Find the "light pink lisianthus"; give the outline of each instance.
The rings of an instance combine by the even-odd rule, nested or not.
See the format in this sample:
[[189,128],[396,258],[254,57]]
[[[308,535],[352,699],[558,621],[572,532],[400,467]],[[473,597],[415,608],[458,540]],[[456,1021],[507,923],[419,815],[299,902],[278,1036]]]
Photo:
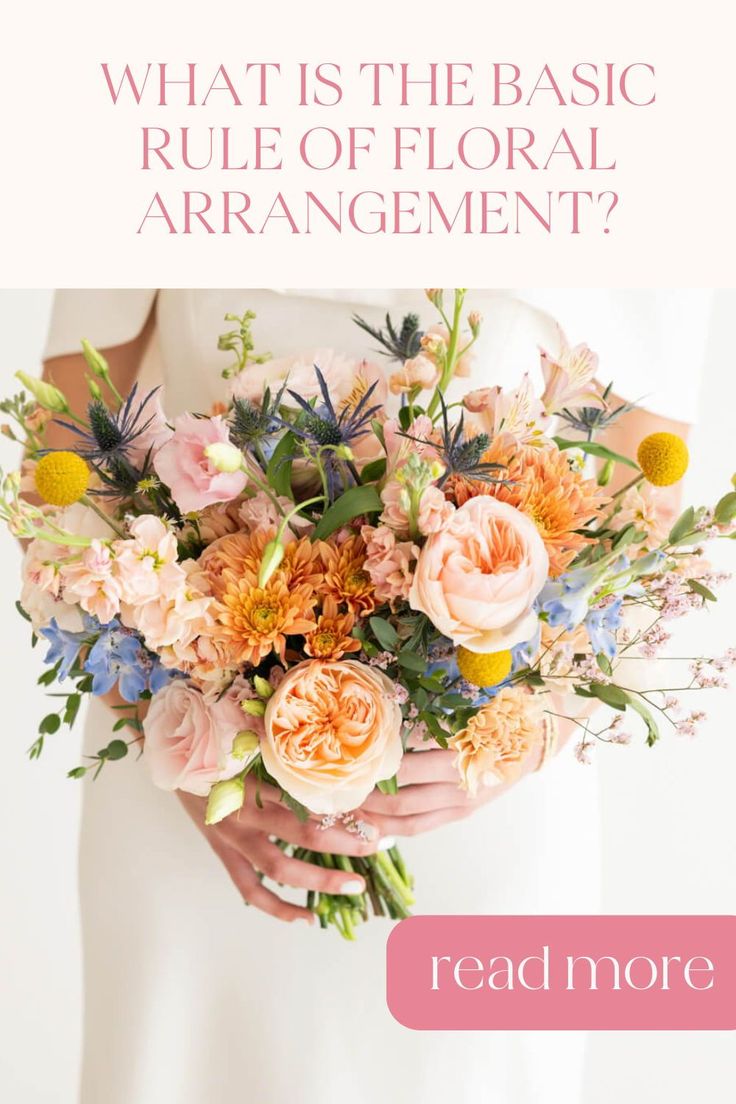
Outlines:
[[232,777],[242,769],[243,763],[231,756],[233,742],[239,731],[251,726],[252,718],[248,718],[248,726],[236,702],[226,696],[214,703],[207,704],[201,692],[185,680],[176,677],[154,696],[144,722],[144,756],[155,784],[166,791],[180,789],[199,796],[207,796],[213,783]]
[[172,598],[183,586],[185,579],[184,571],[177,561],[177,541],[175,535],[157,515],[147,514],[136,518],[129,524],[129,538],[113,542],[115,576],[120,586],[121,601],[126,605],[137,607],[161,597]]
[[94,616],[103,624],[109,623],[119,612],[122,586],[114,574],[115,562],[109,545],[95,539],[89,547],[85,549],[79,557],[63,565],[60,570],[64,591],[64,601],[79,604],[82,609]]
[[265,733],[261,745],[262,760],[267,770],[288,793],[312,812],[322,814],[339,814],[358,808],[379,781],[390,778],[397,772],[402,756],[401,726],[402,717],[394,684],[381,672],[357,661],[344,659],[339,661],[307,660],[289,670],[267,702],[265,717]]
[[408,598],[413,580],[413,573],[419,553],[419,547],[410,541],[397,541],[395,533],[384,525],[376,527],[362,526],[361,535],[366,545],[366,557],[364,568],[369,575],[374,586],[376,596],[379,600],[391,603]]
[[138,403],[137,408],[140,412],[140,420],[145,425],[145,429],[133,439],[130,445],[126,450],[126,456],[135,466],[141,467],[147,459],[154,460],[161,448],[171,439],[173,431],[167,422],[161,402],[159,389],[144,405]]
[[457,509],[443,530],[429,537],[420,553],[409,597],[411,608],[424,612],[439,631],[458,645],[479,653],[489,653],[507,649],[533,637],[538,620],[531,606],[547,578],[549,562],[544,544],[534,523],[517,509],[490,496],[479,496],[470,499]]
[[315,367],[319,368],[335,406],[347,399],[353,389],[360,380],[361,373],[370,383],[374,380],[383,381],[384,395],[380,394],[381,382],[377,385],[373,398],[376,403],[382,403],[385,398],[385,376],[379,367],[360,361],[327,347],[321,347],[273,359],[263,363],[250,365],[236,376],[231,385],[231,393],[234,398],[245,398],[257,405],[261,404],[267,386],[273,396],[285,382],[286,388],[282,399],[283,405],[296,408],[298,404],[288,392],[293,391],[308,402],[312,399],[321,400],[321,392]]
[[440,369],[436,362],[430,357],[421,353],[416,356],[406,360],[400,369],[393,373],[389,379],[389,387],[392,394],[396,395],[409,392],[415,389],[430,390],[436,386],[440,377]]
[[197,418],[187,412],[175,419],[173,436],[158,452],[154,461],[155,472],[169,488],[176,504],[183,513],[195,512],[218,502],[227,502],[239,496],[246,485],[247,477],[244,471],[220,472],[204,453],[208,445],[219,443],[229,443],[229,432],[227,423],[223,417]]

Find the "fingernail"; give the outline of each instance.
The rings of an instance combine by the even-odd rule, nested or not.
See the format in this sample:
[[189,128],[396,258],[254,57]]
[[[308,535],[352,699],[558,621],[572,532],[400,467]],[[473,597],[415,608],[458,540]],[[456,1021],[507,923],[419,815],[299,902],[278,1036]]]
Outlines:
[[390,849],[394,847],[396,842],[394,837],[384,837],[380,839],[377,845],[377,850],[381,851],[385,851]]
[[341,887],[341,893],[349,895],[359,894],[363,892],[365,888],[363,881],[358,879],[353,879],[343,883]]

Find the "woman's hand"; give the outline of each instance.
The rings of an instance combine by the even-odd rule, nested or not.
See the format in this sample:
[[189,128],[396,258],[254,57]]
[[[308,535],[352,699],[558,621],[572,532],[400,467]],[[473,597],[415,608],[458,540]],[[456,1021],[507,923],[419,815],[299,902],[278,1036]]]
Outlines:
[[329,869],[286,856],[270,837],[275,837],[309,850],[356,856],[370,855],[390,845],[391,841],[381,839],[377,825],[365,821],[361,824],[362,834],[352,833],[340,824],[324,829],[314,820],[303,822],[280,801],[278,791],[267,785],[260,785],[261,809],[256,805],[254,780],[246,779],[246,799],[241,810],[213,826],[205,826],[206,800],[177,790],[177,797],[221,861],[244,900],[265,913],[288,922],[299,920],[314,921],[314,915],[307,908],[289,903],[261,883],[259,873],[280,884],[328,894],[358,894],[363,892],[366,883],[360,875]]

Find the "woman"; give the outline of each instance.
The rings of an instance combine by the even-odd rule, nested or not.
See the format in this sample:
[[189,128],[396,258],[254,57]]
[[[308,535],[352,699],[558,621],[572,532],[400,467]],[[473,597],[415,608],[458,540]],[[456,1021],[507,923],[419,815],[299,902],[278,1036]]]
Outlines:
[[[388,924],[377,920],[361,929],[358,944],[348,944],[307,924],[311,916],[302,906],[304,887],[338,890],[339,873],[278,864],[268,835],[304,832],[292,814],[268,804],[260,812],[247,802],[239,821],[204,830],[202,802],[184,795],[182,802],[153,788],[141,764],[124,761],[85,789],[80,865],[86,993],[82,1104],[206,1104],[217,1096],[275,1104],[295,1099],[306,1104],[461,1101],[492,1100],[496,1104],[573,1104],[580,1092],[584,1037],[576,1033],[443,1034],[441,1038],[408,1031],[392,1020],[385,1005],[383,963]],[[375,834],[365,845],[338,826],[319,836],[322,849],[355,853],[356,848],[375,849],[386,836],[411,836],[402,846],[417,880],[418,913],[584,913],[598,911],[598,819],[595,774],[578,766],[568,750],[512,788],[499,788],[470,803],[453,783],[452,754],[436,750],[406,758],[397,796],[372,795],[362,812]],[[432,309],[421,292],[167,290],[58,293],[47,348],[46,373],[79,405],[87,396],[78,342],[85,336],[105,352],[121,392],[137,378],[164,383],[166,415],[209,408],[226,394],[220,371],[229,361],[216,348],[225,313],[253,309],[258,350],[280,356],[326,345],[359,359],[374,353],[370,339],[350,320],[355,311],[374,324],[413,309],[432,322]],[[503,292],[469,292],[466,302],[485,316],[471,380],[462,387],[517,383],[523,371],[537,372],[539,345],[556,354],[561,333],[548,314]],[[612,447],[629,451],[652,428],[685,429],[639,411],[612,433]],[[625,380],[619,362],[604,362],[601,374],[630,399],[652,389],[629,359]],[[86,751],[105,743],[111,717],[101,702],[89,714]],[[569,337],[596,345],[598,323],[611,317],[599,309],[570,328]],[[562,304],[575,305],[575,293],[565,292]],[[257,870],[276,878],[262,885]],[[238,895],[254,907],[244,911]]]

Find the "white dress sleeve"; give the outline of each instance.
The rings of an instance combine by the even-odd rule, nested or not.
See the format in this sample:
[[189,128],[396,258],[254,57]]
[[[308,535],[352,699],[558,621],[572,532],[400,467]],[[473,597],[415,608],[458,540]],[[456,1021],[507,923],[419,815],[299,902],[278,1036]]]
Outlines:
[[587,343],[600,357],[599,380],[604,386],[612,380],[616,394],[660,416],[687,423],[695,421],[710,328],[713,292],[709,289],[524,289],[519,296],[557,319],[571,345]]
[[85,338],[100,349],[109,348],[132,341],[142,330],[153,306],[157,293],[156,289],[60,289],[55,294],[43,359],[79,352],[81,339]]

